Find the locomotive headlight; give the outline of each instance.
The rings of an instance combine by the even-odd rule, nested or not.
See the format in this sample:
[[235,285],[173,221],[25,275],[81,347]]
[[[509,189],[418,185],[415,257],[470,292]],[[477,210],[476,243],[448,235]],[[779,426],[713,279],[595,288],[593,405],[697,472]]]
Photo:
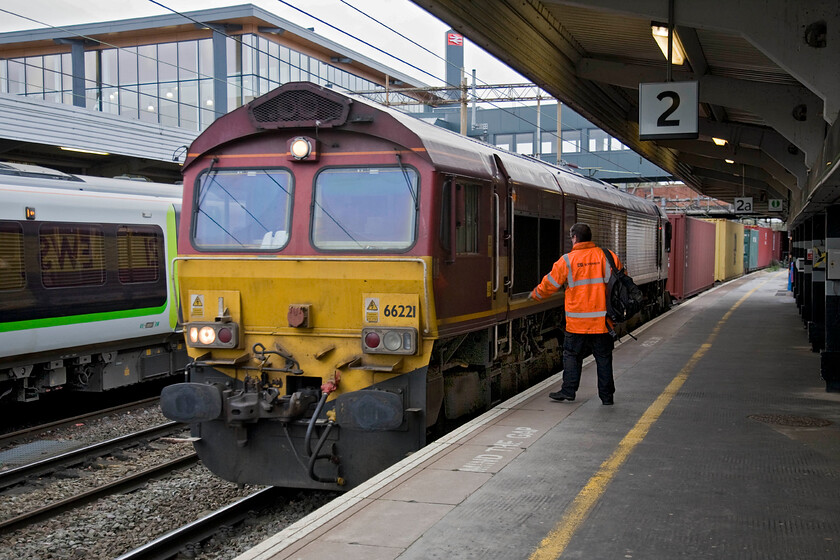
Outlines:
[[200,344],[209,345],[216,341],[216,334],[212,327],[206,326],[200,329],[198,335],[199,341],[202,343]]
[[400,332],[392,331],[388,331],[385,335],[383,340],[384,346],[387,350],[394,352],[400,350],[402,347],[402,335]]
[[293,157],[298,160],[307,158],[310,154],[312,150],[312,146],[308,139],[302,137],[298,137],[293,140],[290,146],[290,151]]
[[239,325],[231,321],[214,321],[216,322],[190,323],[185,326],[187,345],[194,348],[237,348],[239,345]]

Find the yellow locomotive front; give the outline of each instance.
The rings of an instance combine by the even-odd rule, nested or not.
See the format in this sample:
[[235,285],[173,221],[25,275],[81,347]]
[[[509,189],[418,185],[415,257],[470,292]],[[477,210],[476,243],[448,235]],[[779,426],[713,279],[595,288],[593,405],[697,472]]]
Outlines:
[[291,89],[296,106],[277,108],[295,113],[285,121],[272,113],[270,126],[258,126],[256,134],[243,134],[243,128],[254,123],[253,106],[240,108],[219,120],[194,142],[185,170],[185,192],[176,271],[183,305],[185,339],[193,361],[187,382],[166,388],[160,404],[169,418],[190,423],[200,459],[216,474],[233,482],[320,488],[352,487],[425,444],[427,373],[433,342],[432,262],[424,229],[423,177],[434,172],[410,140],[404,146],[369,133],[370,123],[332,127],[319,119],[317,126],[302,126],[307,101],[323,105],[331,93]]

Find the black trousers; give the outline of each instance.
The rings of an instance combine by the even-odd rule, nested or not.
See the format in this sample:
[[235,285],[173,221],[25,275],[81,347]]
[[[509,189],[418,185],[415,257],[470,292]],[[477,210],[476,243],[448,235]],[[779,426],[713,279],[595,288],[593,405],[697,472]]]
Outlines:
[[574,396],[579,387],[583,360],[590,350],[596,360],[597,372],[598,392],[601,399],[611,399],[615,391],[612,363],[612,353],[614,345],[613,337],[609,333],[597,334],[586,334],[572,333],[565,331],[563,360],[564,366],[562,392],[569,396]]

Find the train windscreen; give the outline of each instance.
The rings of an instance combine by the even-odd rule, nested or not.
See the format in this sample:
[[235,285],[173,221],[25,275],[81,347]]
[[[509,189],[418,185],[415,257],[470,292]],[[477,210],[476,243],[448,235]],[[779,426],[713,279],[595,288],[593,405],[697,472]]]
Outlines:
[[325,250],[370,251],[395,251],[408,249],[414,243],[417,211],[418,175],[413,168],[365,167],[361,168],[339,168],[325,169],[316,177],[312,223],[312,240],[315,247]]
[[199,249],[219,251],[268,250],[277,251],[287,244],[288,238],[293,187],[291,173],[284,169],[221,169],[202,173],[197,181],[193,228],[194,244]]

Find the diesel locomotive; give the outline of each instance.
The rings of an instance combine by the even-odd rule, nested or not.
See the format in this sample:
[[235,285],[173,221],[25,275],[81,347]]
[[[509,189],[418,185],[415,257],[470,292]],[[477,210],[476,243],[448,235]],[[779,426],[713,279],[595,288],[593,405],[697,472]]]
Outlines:
[[526,296],[562,253],[571,249],[567,231],[577,221],[590,223],[597,243],[618,253],[647,298],[643,316],[658,313],[666,303],[667,217],[655,204],[573,171],[472,140],[375,103],[310,83],[289,83],[218,119],[193,142],[184,165],[184,196],[176,265],[185,318],[184,335],[192,361],[187,382],[165,387],[160,405],[168,418],[191,423],[195,449],[206,466],[228,481],[308,488],[349,489],[426,444],[428,433],[450,421],[482,411],[562,368],[563,295],[536,302]]

